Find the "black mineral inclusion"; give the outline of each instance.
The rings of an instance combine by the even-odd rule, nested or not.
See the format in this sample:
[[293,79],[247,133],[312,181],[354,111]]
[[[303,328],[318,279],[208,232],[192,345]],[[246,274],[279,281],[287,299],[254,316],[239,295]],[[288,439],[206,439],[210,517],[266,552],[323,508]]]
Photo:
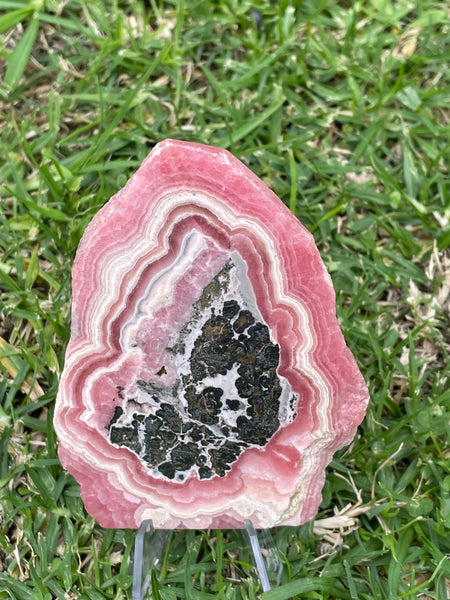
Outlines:
[[[154,407],[153,414],[138,413],[139,403],[130,423],[124,424],[117,422],[124,413],[122,407],[116,407],[114,415],[108,426],[110,441],[117,446],[125,446],[137,454],[152,470],[156,470],[170,480],[182,481],[194,467],[200,479],[209,479],[215,476],[224,476],[245,448],[252,446],[264,447],[280,426],[279,412],[282,389],[277,371],[280,360],[279,346],[271,341],[268,326],[256,320],[250,311],[242,308],[236,300],[226,300],[220,310],[212,310],[210,318],[205,322],[190,354],[188,375],[183,375],[173,390],[174,404],[162,401],[163,389],[152,383],[137,381],[139,388],[148,394]],[[207,377],[226,376],[236,366],[237,372],[235,398],[227,398],[220,387],[198,385]],[[181,414],[175,406],[179,393],[184,395],[187,406],[186,413]],[[235,412],[234,425],[225,424],[222,418],[222,411]],[[167,388],[164,392],[167,399]]]

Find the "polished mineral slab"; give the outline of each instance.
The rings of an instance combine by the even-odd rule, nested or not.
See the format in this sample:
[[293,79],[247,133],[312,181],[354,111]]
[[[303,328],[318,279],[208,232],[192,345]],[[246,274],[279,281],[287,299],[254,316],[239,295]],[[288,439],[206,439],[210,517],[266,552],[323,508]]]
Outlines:
[[175,384],[168,388],[164,383],[167,368],[163,364],[157,373],[161,380],[160,384],[138,379],[130,392],[119,386],[120,400],[126,400],[116,406],[113,418],[108,426],[110,440],[114,445],[127,447],[142,459],[153,476],[181,482],[194,472],[201,479],[210,479],[216,475],[223,476],[244,450],[251,447],[263,448],[280,427],[294,420],[297,396],[292,394],[287,380],[276,372],[280,361],[279,347],[270,337],[270,331],[259,313],[254,296],[248,304],[239,289],[242,284],[250,292],[251,286],[246,275],[245,264],[235,252],[202,291],[200,297],[193,305],[189,321],[185,324],[167,349],[178,373]]
[[365,412],[368,396],[366,385],[338,327],[333,287],[311,235],[269,189],[251,171],[225,150],[186,142],[168,140],[157,145],[127,185],[102,208],[89,225],[80,244],[73,270],[72,329],[54,415],[62,464],[78,479],[87,510],[105,527],[138,527],[144,518],[152,518],[156,527],[217,528],[242,527],[244,518],[250,518],[256,527],[302,523],[313,517],[320,502],[325,469],[335,450],[350,442]]

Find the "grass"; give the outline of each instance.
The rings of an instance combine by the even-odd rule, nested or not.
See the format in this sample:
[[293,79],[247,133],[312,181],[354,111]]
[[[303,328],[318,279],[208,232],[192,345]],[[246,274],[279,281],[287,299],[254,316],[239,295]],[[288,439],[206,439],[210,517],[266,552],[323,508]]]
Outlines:
[[[264,594],[264,599],[450,599],[450,492],[449,415],[450,207],[448,169],[450,154],[450,17],[447,3],[429,0],[286,0],[162,1],[0,0],[0,59],[4,75],[0,88],[0,402],[0,598],[101,600],[131,597],[130,559],[135,532],[103,530],[85,513],[76,482],[59,466],[51,417],[70,328],[70,272],[77,244],[90,218],[133,172],[155,143],[169,136],[227,147],[261,177],[312,231],[337,289],[337,316],[371,390],[371,404],[353,445],[337,454],[330,466],[317,521],[294,528],[282,527],[271,532],[284,564],[280,587]],[[172,532],[152,587],[154,598],[245,600],[261,597],[261,591],[240,533],[232,531]]]

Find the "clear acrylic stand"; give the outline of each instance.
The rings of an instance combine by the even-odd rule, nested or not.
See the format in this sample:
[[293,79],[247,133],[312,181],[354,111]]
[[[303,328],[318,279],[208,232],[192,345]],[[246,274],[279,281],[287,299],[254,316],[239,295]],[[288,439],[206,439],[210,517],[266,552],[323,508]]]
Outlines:
[[[133,575],[132,600],[143,600],[147,593],[151,580],[152,571],[160,562],[169,533],[169,530],[155,530],[152,520],[146,520],[141,525],[136,534],[135,541]],[[258,574],[263,592],[271,590],[271,582],[274,587],[279,587],[282,570],[282,563],[279,554],[269,530],[259,530],[260,539],[251,520],[244,520],[244,526],[243,535],[254,561],[254,565]]]
[[274,587],[279,587],[282,571],[282,564],[280,556],[269,529],[260,530],[259,537],[251,520],[244,520],[245,525],[244,536],[251,551],[254,561],[254,565],[258,574],[263,592],[270,591],[272,582]]
[[151,519],[142,522],[135,536],[132,596],[132,600],[143,600],[148,590],[151,580],[151,575],[154,568],[158,565],[161,560],[169,534],[169,530],[155,530]]

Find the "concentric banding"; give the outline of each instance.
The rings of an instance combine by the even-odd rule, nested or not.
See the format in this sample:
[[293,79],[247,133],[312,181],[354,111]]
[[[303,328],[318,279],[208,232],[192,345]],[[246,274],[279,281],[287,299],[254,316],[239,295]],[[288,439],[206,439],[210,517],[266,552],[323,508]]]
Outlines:
[[[350,441],[364,413],[368,398],[367,389],[351,353],[346,346],[336,320],[332,285],[311,236],[267,187],[227,151],[185,142],[166,141],[155,148],[132,179],[93,219],[79,247],[73,273],[72,336],[67,351],[55,415],[61,461],[80,482],[86,507],[104,526],[138,527],[143,518],[152,518],[157,527],[241,527],[244,518],[252,518],[256,526],[267,527],[282,523],[295,524],[311,519],[318,507],[325,468],[335,450]],[[267,327],[273,344],[279,347],[278,373],[298,402],[267,443],[246,448],[222,475],[201,479],[197,468],[190,468],[181,481],[170,481],[151,471],[142,458],[108,439],[120,393],[139,381],[154,384],[163,365],[166,387],[174,385],[181,372],[167,359],[167,343],[189,320],[193,304],[232,255],[245,263],[256,310]]]

